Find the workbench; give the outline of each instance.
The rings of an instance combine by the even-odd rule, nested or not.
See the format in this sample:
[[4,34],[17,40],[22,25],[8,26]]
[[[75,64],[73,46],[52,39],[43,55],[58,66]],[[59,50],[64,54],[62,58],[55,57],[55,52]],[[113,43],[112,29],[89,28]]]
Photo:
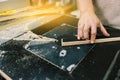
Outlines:
[[[112,80],[117,79],[119,80],[120,74],[120,63],[119,65],[120,59],[120,41],[116,42],[112,42],[101,44],[95,44],[95,46],[93,48],[78,65],[72,74],[67,73],[69,72],[63,71],[61,70],[47,62],[37,56],[36,56],[28,51],[23,47],[25,45],[32,40],[37,39],[38,37],[38,35],[42,35],[50,31],[64,22],[64,23],[78,27],[77,26],[77,19],[74,19],[74,17],[63,15],[59,15],[55,16],[51,16],[35,18],[30,20],[24,21],[16,25],[13,25],[13,27],[10,27],[6,29],[2,29],[0,32],[0,42],[0,69],[10,77],[14,80]],[[106,27],[108,31],[115,35],[110,35],[113,36],[118,36],[120,35],[120,31],[116,29],[114,29],[110,27]],[[47,21],[49,17],[49,21],[48,21],[45,23],[43,23],[46,18]],[[28,25],[28,22],[30,22],[32,23]],[[14,31],[14,35],[10,35],[13,33]],[[44,28],[47,28],[45,31]],[[59,23],[55,23],[55,21],[57,22]],[[27,28],[25,27],[27,24]],[[41,21],[41,23],[38,22]],[[47,35],[46,35],[47,37],[49,36]]]

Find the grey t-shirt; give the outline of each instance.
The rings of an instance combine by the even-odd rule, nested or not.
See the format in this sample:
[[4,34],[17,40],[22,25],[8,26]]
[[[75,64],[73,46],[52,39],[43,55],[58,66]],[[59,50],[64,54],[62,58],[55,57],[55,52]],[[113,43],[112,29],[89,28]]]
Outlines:
[[108,25],[115,28],[120,29],[120,0],[93,0],[93,3],[95,7],[95,11],[98,17],[99,17],[103,24]]

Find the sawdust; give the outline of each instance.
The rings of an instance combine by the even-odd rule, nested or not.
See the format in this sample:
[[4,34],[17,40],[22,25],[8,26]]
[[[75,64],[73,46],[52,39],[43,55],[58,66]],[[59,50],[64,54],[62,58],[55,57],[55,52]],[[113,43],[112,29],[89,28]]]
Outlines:
[[60,50],[59,56],[61,57],[65,57],[67,54],[67,50],[62,50],[61,52]]
[[74,64],[70,65],[68,68],[67,66],[67,71],[69,71],[69,72],[73,70],[71,69],[73,69],[77,66]]

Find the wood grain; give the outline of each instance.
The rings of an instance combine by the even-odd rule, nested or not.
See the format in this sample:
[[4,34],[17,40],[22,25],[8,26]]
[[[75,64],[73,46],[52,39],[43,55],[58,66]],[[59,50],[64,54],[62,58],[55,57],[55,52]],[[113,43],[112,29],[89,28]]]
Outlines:
[[[90,40],[78,41],[73,41],[67,42],[63,42],[63,39],[61,39],[61,45],[64,46],[71,46],[85,44],[90,44]],[[120,37],[116,37],[114,38],[110,38],[98,39],[95,40],[95,43],[103,43],[107,42],[120,41]]]
[[59,10],[50,9],[48,10],[40,10],[34,11],[28,12],[30,11],[26,12],[18,13],[16,14],[3,17],[0,17],[0,23],[2,21],[6,21],[7,20],[19,18],[33,16],[37,15],[50,14],[56,14],[62,12]]
[[9,76],[2,71],[0,69],[0,75],[6,80],[12,80]]

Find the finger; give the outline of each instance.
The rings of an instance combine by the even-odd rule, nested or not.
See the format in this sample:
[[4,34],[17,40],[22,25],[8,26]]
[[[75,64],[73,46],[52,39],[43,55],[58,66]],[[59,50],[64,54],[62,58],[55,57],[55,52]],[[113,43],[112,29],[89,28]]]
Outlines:
[[76,38],[81,39],[83,35],[83,30],[84,24],[80,24],[79,26],[78,24],[78,37]]
[[84,34],[84,39],[89,39],[89,25],[85,24],[84,28],[83,32],[84,30],[83,34],[84,32],[83,36]]
[[92,25],[91,30],[91,38],[90,42],[93,43],[95,42],[96,37],[97,29],[96,25]]
[[100,29],[103,34],[103,35],[107,36],[111,36],[110,35],[101,23],[100,24]]

